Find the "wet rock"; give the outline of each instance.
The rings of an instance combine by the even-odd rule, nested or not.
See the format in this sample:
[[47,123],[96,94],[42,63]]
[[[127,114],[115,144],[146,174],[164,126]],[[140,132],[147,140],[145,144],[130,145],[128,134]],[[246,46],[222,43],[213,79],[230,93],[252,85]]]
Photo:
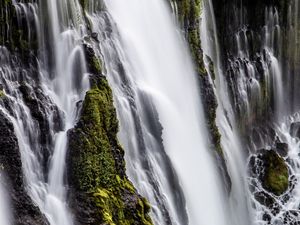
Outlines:
[[99,41],[98,38],[98,33],[94,32],[91,34],[91,37],[97,41]]
[[151,225],[152,221],[148,214],[150,209],[148,202],[138,194],[133,185],[127,178],[125,169],[124,152],[123,148],[119,144],[117,139],[118,125],[116,111],[113,105],[112,93],[105,78],[97,76],[100,78],[95,82],[93,87],[87,93],[82,105],[80,118],[75,127],[68,132],[69,140],[67,158],[68,183],[70,188],[70,206],[75,213],[76,220],[81,224],[91,225],[108,224],[128,224]]
[[296,137],[300,138],[300,122],[295,122],[291,124],[290,129],[290,133],[292,137]]
[[284,193],[288,189],[289,185],[289,172],[288,167],[286,163],[282,157],[277,154],[275,150],[266,150],[262,149],[255,155],[250,158],[249,165],[249,170],[250,176],[257,178],[262,185],[264,189],[278,196]]
[[261,181],[264,188],[269,191],[275,194],[276,195],[280,195],[286,191],[289,185],[289,174],[287,165],[284,160],[284,159],[279,156],[274,150],[270,150],[261,155],[260,157],[264,164],[264,169],[265,169],[264,173],[261,177]]
[[36,87],[32,88],[33,84],[29,84],[24,82],[20,85],[19,89],[22,94],[24,102],[29,109],[32,117],[35,121],[37,126],[37,130],[39,130],[39,142],[41,145],[41,152],[43,163],[44,172],[48,170],[49,158],[52,154],[53,138],[51,131],[52,129],[56,132],[62,131],[64,127],[63,116],[62,112],[58,108],[51,100],[49,97],[44,94],[40,87]]
[[256,192],[254,195],[255,199],[261,204],[269,208],[272,208],[272,206],[275,202],[275,200],[272,196],[265,192],[261,191],[260,192]]
[[21,157],[18,145],[17,139],[14,133],[14,128],[11,122],[0,112],[0,156],[1,172],[5,174],[7,182],[5,185],[7,190],[9,190],[9,198],[12,205],[13,212],[13,216],[15,220],[15,225],[47,225],[48,223],[38,208],[32,201],[26,192],[22,167]]
[[276,152],[282,157],[286,157],[288,155],[289,147],[287,143],[283,143],[277,142],[276,145]]
[[263,215],[262,219],[267,222],[271,222],[271,216],[267,213],[265,212]]

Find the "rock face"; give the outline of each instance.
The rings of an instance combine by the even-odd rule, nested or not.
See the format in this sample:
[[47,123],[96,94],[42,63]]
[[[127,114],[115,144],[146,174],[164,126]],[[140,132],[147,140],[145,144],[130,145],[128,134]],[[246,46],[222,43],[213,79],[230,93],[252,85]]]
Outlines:
[[264,189],[278,196],[286,192],[289,186],[289,172],[288,167],[286,163],[283,158],[278,155],[274,150],[261,150],[258,155],[254,156],[250,159],[250,175],[258,178]]
[[71,188],[71,193],[74,197],[73,207],[75,208],[77,219],[79,223],[92,225],[103,224],[143,224],[148,225],[152,224],[151,220],[148,214],[150,207],[147,201],[139,195],[131,183],[126,176],[125,171],[124,152],[117,140],[118,123],[115,109],[113,106],[111,91],[105,78],[98,75],[91,90],[87,92],[82,108],[80,120],[74,129],[69,132],[69,151],[68,164],[69,184]]
[[12,123],[0,112],[0,147],[0,155],[1,171],[6,177],[7,182],[6,186],[12,206],[13,211],[14,223],[16,225],[47,225],[46,219],[41,213],[38,208],[27,194],[25,190],[24,177],[23,178],[21,158],[18,145],[17,139],[14,133],[14,129]]
[[[228,172],[221,144],[221,137],[220,133],[216,124],[216,112],[218,105],[216,97],[214,93],[213,87],[209,79],[208,70],[207,72],[204,64],[203,51],[201,46],[200,31],[199,29],[200,25],[200,19],[203,0],[172,0],[177,3],[178,11],[179,22],[183,31],[184,29],[186,39],[188,43],[191,54],[195,67],[198,77],[201,89],[202,102],[204,106],[204,111],[207,123],[207,127],[209,131],[210,139],[214,153],[217,164],[227,192],[229,193],[231,189],[231,179]],[[214,77],[214,69],[213,62],[211,62],[210,67],[210,72],[212,73],[212,77]]]
[[75,128],[69,131],[69,145],[67,158],[68,182],[70,187],[71,203],[78,224],[92,225],[107,224],[129,225],[133,224],[140,225],[151,225],[152,221],[148,214],[150,210],[150,206],[146,199],[140,196],[135,189],[133,185],[126,176],[124,156],[124,151],[117,139],[118,125],[117,115],[113,103],[113,99],[112,92],[105,77],[101,73],[101,63],[90,46],[84,44],[89,72],[91,73],[91,82],[92,88],[87,92],[84,100],[81,106],[80,118]]

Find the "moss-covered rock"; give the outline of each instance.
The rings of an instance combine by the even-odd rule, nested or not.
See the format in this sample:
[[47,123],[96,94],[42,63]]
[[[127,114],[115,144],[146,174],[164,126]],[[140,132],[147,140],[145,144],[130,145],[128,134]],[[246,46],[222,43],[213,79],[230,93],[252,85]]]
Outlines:
[[[85,224],[116,224],[120,225],[139,224],[151,225],[152,223],[148,213],[150,209],[148,202],[137,193],[134,187],[125,174],[124,152],[117,139],[118,126],[118,122],[115,109],[113,103],[112,92],[105,78],[98,76],[91,90],[87,92],[85,99],[82,106],[81,117],[77,125],[69,134],[69,180],[74,192],[80,192],[81,195],[86,195],[89,200],[89,205],[83,207],[82,211],[92,211],[93,217],[92,221]],[[88,212],[84,217],[92,215]],[[83,221],[83,218],[78,219]]]
[[271,150],[272,151],[267,151],[262,157],[264,164],[265,169],[262,182],[264,188],[269,191],[275,194],[276,195],[280,195],[285,192],[288,188],[289,184],[289,174],[288,167],[283,158],[278,155],[275,151]]
[[249,173],[251,177],[255,178],[261,185],[267,191],[272,193],[277,196],[281,195],[288,190],[289,186],[289,171],[288,166],[283,158],[278,155],[275,150],[266,150],[262,149],[255,155],[251,156],[249,163]]
[[0,99],[5,97],[5,95],[4,91],[0,89]]

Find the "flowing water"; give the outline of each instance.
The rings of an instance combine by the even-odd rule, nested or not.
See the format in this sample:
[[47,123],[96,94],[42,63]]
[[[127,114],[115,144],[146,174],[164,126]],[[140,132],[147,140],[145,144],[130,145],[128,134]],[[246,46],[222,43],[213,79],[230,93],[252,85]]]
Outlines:
[[[90,11],[94,31],[101,30],[111,30],[101,35],[103,53],[109,80],[113,90],[121,126],[120,137],[121,142],[127,151],[127,166],[129,175],[142,195],[146,196],[154,206],[152,214],[155,224],[187,224],[189,219],[189,224],[226,224],[222,200],[223,194],[219,184],[217,172],[208,149],[207,137],[197,82],[195,73],[184,43],[172,20],[172,16],[164,2],[160,0],[146,1],[129,0],[131,1],[112,0],[114,1],[105,1],[109,14],[104,18]],[[106,29],[103,24],[106,20],[110,20],[110,29]],[[214,215],[218,210],[218,218]],[[188,219],[185,211],[187,209]]]
[[0,208],[0,224],[3,225],[11,225],[11,214],[10,209],[9,211],[10,205],[9,200],[7,196],[7,191],[5,188],[5,178],[3,173],[1,173],[0,176],[0,203],[1,201]]
[[[208,137],[196,74],[183,37],[170,10],[178,14],[178,8],[174,1],[169,8],[164,0],[104,0],[106,11],[98,0],[87,1],[87,16],[92,27],[92,36],[99,41],[89,42],[99,58],[103,59],[104,69],[112,89],[120,123],[119,139],[125,149],[128,175],[141,195],[145,196],[153,206],[151,216],[155,224],[164,225],[230,225],[267,224],[263,219],[270,214],[270,224],[282,224],[286,219],[291,223],[297,220],[300,202],[299,183],[295,181],[300,179],[299,137],[291,132],[291,127],[300,122],[298,97],[299,93],[297,72],[299,53],[298,38],[299,2],[295,0],[288,9],[287,37],[283,36],[284,29],[280,28],[280,14],[275,7],[266,7],[263,27],[260,32],[261,40],[258,55],[260,68],[251,57],[251,49],[247,26],[241,23],[239,31],[234,34],[236,50],[228,60],[230,79],[228,78],[218,37],[218,33],[212,0],[204,0],[202,19],[200,29],[204,59],[218,103],[216,122],[222,136],[221,141],[229,174],[232,181],[232,189],[228,199],[209,148]],[[65,176],[67,139],[67,133],[76,123],[79,103],[89,88],[89,83],[82,41],[88,34],[82,10],[77,1],[41,0],[37,2],[24,3],[13,0],[20,27],[26,26],[28,40],[38,39],[37,80],[32,79],[30,69],[18,67],[19,63],[5,47],[0,47],[0,81],[9,106],[0,101],[0,113],[8,118],[13,125],[20,149],[27,191],[51,225],[75,225],[67,203]],[[263,148],[271,149],[275,143],[262,131],[258,131],[259,143],[250,138],[249,145],[245,145],[239,132],[265,112],[265,105],[272,109],[274,118],[270,124],[278,141],[289,144],[289,153],[285,159],[288,163],[293,184],[286,194],[275,200],[281,212],[275,213],[255,200],[254,194],[263,190],[258,185],[250,192],[248,185],[258,181],[247,176],[247,155]],[[49,132],[46,143],[40,143],[43,132],[28,104],[24,89],[30,92],[30,98],[36,99],[38,94],[42,94],[45,101],[43,108]],[[11,221],[5,187],[0,176],[0,225],[10,225]],[[283,59],[284,47],[292,49],[289,61]],[[211,73],[210,66],[212,60],[215,76]],[[236,21],[245,15],[239,11]],[[44,156],[45,148],[50,152],[48,157]],[[283,46],[284,40],[289,40],[288,46]],[[9,65],[14,59],[16,67]]]
[[[298,104],[288,100],[290,91],[286,84],[292,79],[296,84],[297,80],[292,68],[296,65],[283,66],[284,62],[282,54],[283,49],[282,30],[279,23],[280,19],[277,9],[273,7],[266,7],[265,12],[264,25],[261,31],[261,41],[260,52],[256,53],[261,67],[251,57],[250,53],[251,49],[249,37],[254,37],[243,22],[244,15],[243,9],[236,9],[236,20],[240,22],[239,30],[235,35],[236,52],[232,52],[233,56],[227,59],[229,63],[229,69],[224,67],[218,39],[218,34],[212,1],[208,0],[204,2],[204,9],[201,26],[201,36],[207,70],[209,72],[210,60],[214,62],[214,69],[216,76],[215,80],[211,79],[211,83],[215,88],[215,93],[218,99],[217,124],[222,135],[222,145],[227,163],[228,171],[232,180],[232,189],[229,199],[229,215],[233,224],[295,224],[299,215],[298,209],[299,203],[299,195],[297,191],[298,184],[294,181],[299,179],[299,138],[291,135],[291,124],[298,120],[298,114],[287,117],[296,109]],[[289,154],[286,160],[289,165],[291,184],[290,189],[283,195],[276,199],[271,209],[261,204],[257,199],[257,194],[266,191],[251,178],[245,179],[247,175],[247,154],[262,149],[272,149],[277,142],[288,144]],[[247,136],[251,144],[247,146],[239,134],[244,126],[251,126],[256,117],[263,115],[265,106],[273,109],[274,119],[270,121],[270,126],[275,135],[275,140],[264,130],[258,131],[259,141]],[[295,49],[293,60],[297,58],[298,53],[296,41],[298,32],[294,32],[298,25],[298,2],[291,3],[289,16],[290,24],[288,38],[292,41],[287,46]],[[255,182],[255,191],[250,192],[248,185],[252,186]],[[283,73],[289,75],[284,78]],[[211,73],[209,77],[215,77]],[[294,13],[292,7],[296,8]]]
[[[67,131],[75,125],[77,112],[77,108],[76,104],[83,99],[85,92],[89,87],[88,77],[86,74],[86,64],[82,47],[78,41],[81,37],[80,30],[81,16],[81,10],[77,2],[61,1],[47,1],[42,1],[38,4],[28,3],[29,4],[14,2],[19,19],[25,15],[27,21],[34,19],[37,31],[40,50],[39,63],[40,69],[39,74],[41,83],[39,84],[40,88],[46,96],[46,100],[49,105],[46,110],[52,142],[49,147],[51,153],[48,164],[45,171],[42,164],[43,160],[42,147],[40,141],[40,131],[36,128],[38,126],[25,102],[24,96],[15,86],[17,81],[23,81],[27,85],[34,85],[29,75],[25,73],[21,78],[18,72],[5,63],[10,61],[11,56],[7,52],[5,48],[1,48],[2,64],[1,69],[2,77],[1,75],[2,83],[5,84],[6,95],[10,102],[11,107],[13,111],[6,109],[5,106],[1,106],[1,111],[10,119],[13,124],[18,141],[21,154],[24,174],[29,194],[33,200],[40,208],[41,212],[45,214],[51,225],[72,225],[73,221],[66,202],[66,190],[64,181],[65,171],[65,163],[67,140]],[[53,107],[53,103],[62,112],[63,122],[61,131],[57,131],[52,125],[58,122],[54,116],[52,111]],[[47,28],[43,27],[43,23],[45,19],[44,15],[48,15],[47,19],[50,24]],[[30,41],[31,28],[28,21],[28,28],[27,26]],[[51,53],[45,46],[50,45]],[[46,38],[44,31],[50,34]]]
[[[211,83],[213,84],[218,102],[217,117],[216,121],[221,133],[221,143],[227,163],[228,171],[232,181],[232,188],[228,204],[228,217],[232,224],[250,224],[250,211],[248,207],[249,204],[248,199],[248,190],[246,184],[246,169],[245,167],[246,157],[243,153],[242,146],[237,130],[234,112],[231,104],[226,81],[223,74],[223,69],[221,64],[220,51],[217,35],[217,31],[212,1],[208,0],[204,2],[204,9],[200,28],[201,34],[202,47],[204,52],[204,60],[207,67],[207,71],[209,71],[209,62],[207,58],[208,56],[214,63],[214,70],[216,74],[216,79],[214,82],[211,78]],[[209,75],[213,78],[213,73]]]

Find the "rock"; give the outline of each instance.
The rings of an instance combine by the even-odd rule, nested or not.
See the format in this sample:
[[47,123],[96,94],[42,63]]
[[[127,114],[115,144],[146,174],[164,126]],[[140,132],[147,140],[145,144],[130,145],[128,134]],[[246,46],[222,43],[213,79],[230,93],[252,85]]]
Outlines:
[[271,151],[265,151],[265,153],[260,156],[260,158],[263,162],[264,168],[264,173],[261,177],[261,181],[264,188],[269,191],[278,196],[282,194],[288,189],[289,183],[289,174],[288,167],[283,158],[278,155],[274,150],[269,150]]
[[290,133],[292,137],[296,137],[300,138],[300,122],[295,122],[291,124],[290,129]]
[[21,157],[18,145],[17,139],[14,133],[14,128],[11,122],[0,112],[0,147],[0,157],[1,171],[5,174],[7,182],[6,183],[6,189],[9,190],[9,199],[12,205],[12,210],[13,216],[15,220],[15,225],[47,225],[48,223],[44,215],[40,211],[38,207],[33,203],[31,199],[26,192],[22,167]]
[[94,32],[91,34],[91,37],[97,41],[98,41],[98,33]]
[[275,203],[275,199],[270,195],[269,194],[262,191],[255,193],[254,196],[257,201],[261,204],[269,208],[270,209],[271,209],[273,204]]
[[77,221],[81,224],[89,225],[110,224],[128,224],[151,225],[153,224],[148,214],[150,209],[148,202],[138,194],[133,185],[126,176],[124,156],[124,151],[117,141],[118,123],[116,111],[113,105],[113,99],[111,90],[105,78],[99,76],[99,79],[86,94],[82,106],[80,119],[75,127],[68,132],[69,142],[67,158],[68,163],[67,169],[71,200],[70,206],[73,211]]
[[[258,151],[256,155],[251,156],[248,166],[249,168],[249,175],[257,179],[261,184],[265,190],[272,193],[277,196],[281,195],[286,192],[291,182],[289,182],[289,172],[288,167],[284,159],[273,150],[265,150],[263,149]],[[261,201],[258,202],[265,205],[265,203]]]
[[285,157],[288,155],[289,147],[287,143],[283,143],[277,142],[276,145],[276,151],[280,156]]

